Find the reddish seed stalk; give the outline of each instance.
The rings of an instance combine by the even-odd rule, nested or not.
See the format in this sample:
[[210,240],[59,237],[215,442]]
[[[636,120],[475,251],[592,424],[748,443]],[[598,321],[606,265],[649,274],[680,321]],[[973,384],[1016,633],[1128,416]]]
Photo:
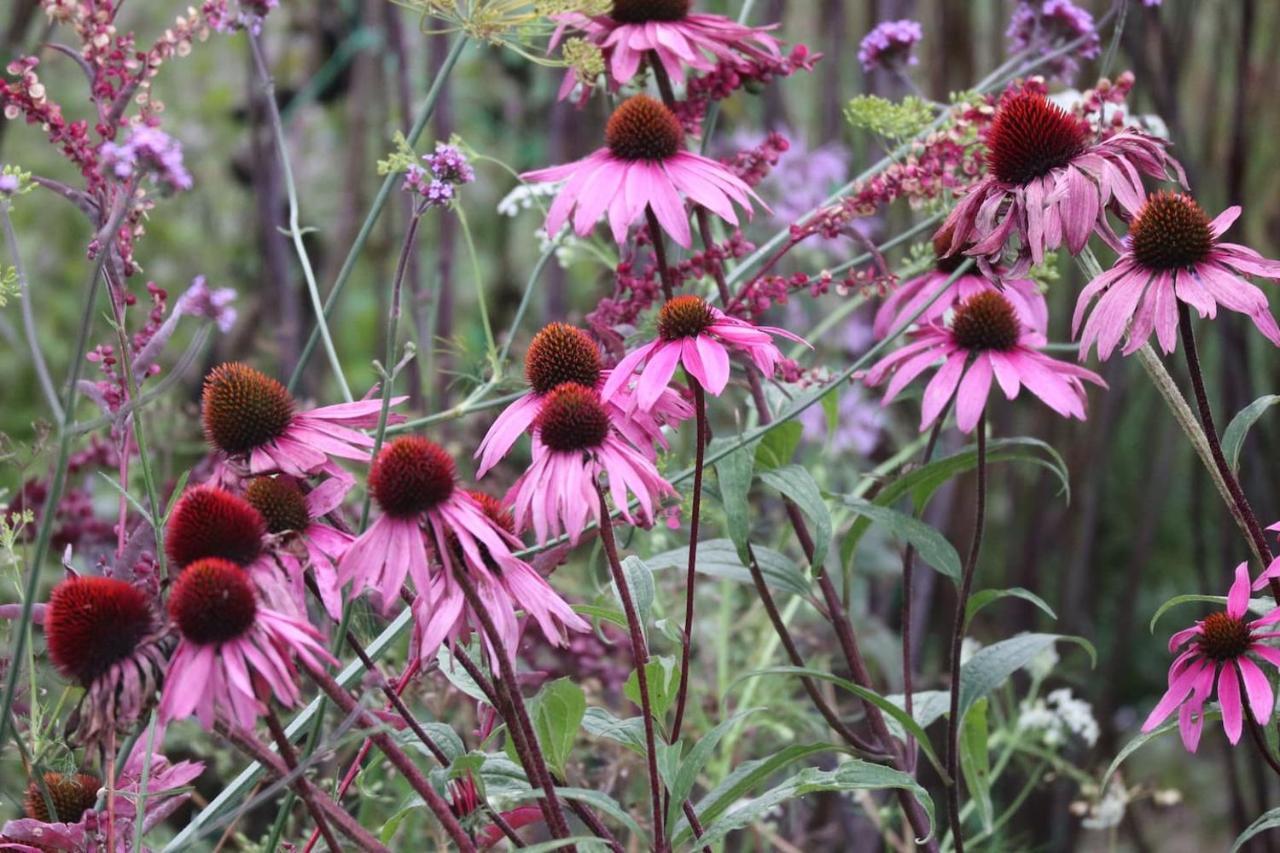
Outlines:
[[539,804],[554,835],[558,838],[567,838],[570,834],[552,779],[520,692],[511,654],[505,649],[498,631],[470,576],[463,569],[452,576],[462,590],[470,608],[480,623],[484,638],[490,645],[499,663],[499,676],[496,687],[510,708],[511,714],[507,715],[508,729],[513,735],[513,741],[531,782],[543,789],[544,795]]
[[[1212,409],[1209,403],[1197,349],[1190,310],[1186,303],[1178,300],[1180,332],[1197,407],[1214,461],[1240,516],[1244,520],[1255,550],[1269,564],[1274,558],[1266,541],[1264,532],[1237,478],[1226,460],[1214,422]],[[1280,580],[1271,579],[1270,588],[1274,599],[1280,604]]]
[[[264,720],[287,770],[291,773],[295,772],[299,766],[298,756],[277,715],[269,697],[262,700],[266,710]],[[307,786],[295,783],[294,790],[307,808],[316,824],[316,831],[323,836],[331,851],[341,850],[333,831],[313,795],[313,790]],[[259,696],[264,692],[263,685],[258,685]]]
[[679,740],[686,707],[695,606],[696,565],[699,536],[701,500],[707,425],[705,392],[698,380],[690,374],[688,381],[693,394],[696,417],[695,460],[690,527],[690,540],[687,569],[685,614],[680,669],[680,675],[674,719],[671,734],[672,743]]
[[663,824],[663,800],[657,763],[656,736],[646,669],[649,659],[646,641],[625,574],[622,568],[607,501],[602,486],[597,482],[596,486],[600,507],[600,535],[611,573],[627,620],[641,704],[646,743],[655,850],[661,853],[667,849]]
[[[370,738],[425,802],[461,851],[465,853],[474,853],[475,846],[458,821],[445,801],[407,755],[385,732],[375,728],[370,733]],[[380,726],[379,722],[333,679],[324,668],[302,661],[311,677],[323,691],[346,714],[358,713],[367,724],[374,727]]]
[[960,661],[967,605],[982,541],[985,521],[986,487],[986,410],[978,417],[977,432],[977,479],[975,503],[975,518],[970,550],[967,558],[957,599],[950,652],[950,708],[947,731],[947,771],[951,778],[947,790],[950,824],[956,853],[963,853],[964,847],[960,814],[960,787],[958,746],[960,717]]

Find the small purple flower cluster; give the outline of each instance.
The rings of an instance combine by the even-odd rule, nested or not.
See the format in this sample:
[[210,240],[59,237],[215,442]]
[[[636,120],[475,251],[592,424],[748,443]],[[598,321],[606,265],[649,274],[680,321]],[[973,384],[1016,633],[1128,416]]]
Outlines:
[[923,29],[919,22],[908,19],[901,19],[896,21],[883,21],[871,30],[861,41],[858,53],[858,58],[864,70],[869,71],[876,69],[894,70],[905,65],[917,65],[918,59],[912,52],[912,48],[923,38]]
[[422,157],[427,167],[413,165],[406,172],[405,189],[422,197],[424,207],[444,207],[449,205],[456,196],[456,187],[473,182],[476,174],[465,156],[457,147],[438,142],[434,153]]
[[1047,77],[1070,80],[1078,73],[1081,59],[1090,60],[1100,56],[1101,43],[1092,14],[1068,0],[1047,0],[1042,3],[1022,0],[1015,9],[1006,35],[1014,52],[1029,50],[1047,50],[1084,38],[1083,42],[1076,51],[1056,58],[1045,64],[1045,72]]
[[149,173],[163,189],[173,192],[190,189],[193,184],[192,178],[184,165],[181,145],[178,141],[157,127],[142,125],[133,128],[123,144],[104,142],[100,149],[101,163],[103,170],[122,182]]
[[246,30],[257,36],[261,31],[262,23],[267,15],[279,5],[279,0],[239,0],[238,9],[232,9],[233,4],[227,0],[208,0],[205,5],[205,15],[211,27],[219,32],[228,33]]

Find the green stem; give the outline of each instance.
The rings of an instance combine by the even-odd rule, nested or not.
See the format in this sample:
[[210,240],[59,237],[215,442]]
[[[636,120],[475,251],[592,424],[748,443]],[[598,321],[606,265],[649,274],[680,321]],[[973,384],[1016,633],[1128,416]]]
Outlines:
[[[305,368],[322,334],[324,321],[332,311],[351,276],[357,261],[400,176],[391,173],[384,180],[365,219],[362,224],[322,308],[317,311],[318,322],[307,341],[287,385],[290,391],[295,390]],[[468,42],[468,36],[458,35],[439,72],[433,82],[406,138],[410,145],[416,144],[434,113],[444,85]]]
[[303,240],[303,232],[300,227],[300,210],[297,190],[293,175],[287,144],[276,100],[274,82],[262,53],[258,36],[250,33],[249,40],[254,63],[263,91],[270,123],[279,153],[289,208],[289,224],[288,235],[291,239],[305,278],[313,309],[316,313],[317,329],[322,339],[330,366],[345,401],[350,403],[353,398],[326,321],[327,314],[322,306],[315,274]]

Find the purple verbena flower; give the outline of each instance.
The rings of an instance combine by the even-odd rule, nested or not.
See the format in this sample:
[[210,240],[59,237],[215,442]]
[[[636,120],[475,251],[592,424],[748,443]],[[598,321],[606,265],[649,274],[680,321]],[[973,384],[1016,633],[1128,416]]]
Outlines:
[[1010,50],[1017,53],[1026,50],[1046,51],[1081,38],[1086,40],[1073,52],[1054,59],[1045,64],[1046,76],[1067,80],[1075,76],[1079,70],[1079,59],[1097,59],[1101,50],[1101,41],[1091,13],[1067,0],[1045,0],[1041,2],[1022,0],[1015,9],[1005,36],[1010,40]]
[[864,70],[869,71],[879,68],[891,69],[907,65],[917,65],[918,59],[912,53],[912,47],[923,38],[923,28],[919,22],[908,19],[901,19],[896,21],[883,21],[871,30],[861,41],[858,53],[858,58]]
[[184,166],[181,144],[159,128],[143,125],[133,128],[123,143],[104,142],[100,149],[102,169],[122,182],[136,175],[149,174],[166,190],[175,191],[190,189],[194,182]]
[[424,161],[428,164],[433,176],[440,181],[455,184],[464,184],[473,182],[475,178],[475,173],[464,155],[457,147],[442,143],[437,143],[434,154],[423,156]]

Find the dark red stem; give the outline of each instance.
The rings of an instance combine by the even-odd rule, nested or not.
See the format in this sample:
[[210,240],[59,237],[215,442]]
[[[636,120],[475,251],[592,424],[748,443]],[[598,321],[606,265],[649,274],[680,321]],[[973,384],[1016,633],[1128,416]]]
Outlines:
[[672,726],[671,742],[677,741],[680,735],[686,707],[695,605],[696,564],[699,536],[701,501],[707,431],[706,403],[704,390],[698,380],[690,374],[688,381],[693,394],[696,419],[696,443],[686,587],[685,621],[682,637],[682,647],[679,684],[674,719]]

